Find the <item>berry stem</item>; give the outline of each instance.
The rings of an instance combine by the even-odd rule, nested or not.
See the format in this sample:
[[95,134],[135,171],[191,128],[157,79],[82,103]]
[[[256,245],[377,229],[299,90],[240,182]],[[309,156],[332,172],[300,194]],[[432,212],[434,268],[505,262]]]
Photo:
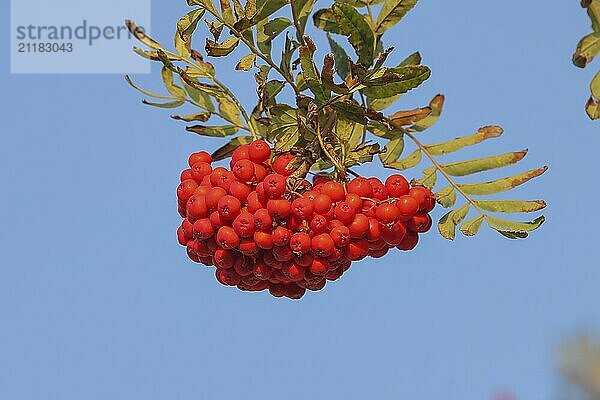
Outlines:
[[458,184],[454,180],[444,169],[440,163],[435,159],[428,150],[410,131],[404,130],[404,134],[410,138],[419,148],[431,161],[436,169],[443,175],[450,184],[452,186],[483,216],[487,219],[487,215],[468,194],[466,194]]

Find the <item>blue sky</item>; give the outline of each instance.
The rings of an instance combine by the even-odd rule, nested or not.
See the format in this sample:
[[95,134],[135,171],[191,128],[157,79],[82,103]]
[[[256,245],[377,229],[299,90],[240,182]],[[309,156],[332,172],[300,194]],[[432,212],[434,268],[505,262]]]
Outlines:
[[[8,56],[0,63],[1,109],[0,177],[4,187],[0,201],[0,397],[14,400],[59,399],[129,399],[300,398],[488,399],[499,389],[511,390],[521,399],[555,399],[560,389],[554,350],[566,338],[583,330],[600,330],[600,273],[597,260],[597,156],[599,124],[588,121],[583,108],[597,63],[588,70],[577,70],[569,61],[577,40],[591,29],[579,2],[506,1],[500,2],[422,0],[404,22],[392,30],[386,42],[395,44],[394,61],[418,49],[433,72],[431,80],[399,101],[392,110],[424,105],[438,92],[447,95],[443,118],[427,135],[432,142],[474,132],[480,126],[497,123],[505,128],[503,139],[484,144],[476,155],[530,148],[529,156],[513,172],[549,164],[548,174],[515,193],[515,197],[548,200],[547,223],[526,241],[510,241],[484,228],[478,237],[448,242],[432,231],[415,251],[357,264],[338,282],[297,302],[277,300],[264,293],[251,295],[216,284],[212,270],[192,265],[174,239],[177,225],[174,191],[189,152],[217,147],[219,141],[186,134],[181,124],[168,118],[169,112],[146,107],[119,75],[10,75]],[[178,17],[187,10],[186,2],[153,2],[152,34],[168,43]],[[219,76],[231,83],[248,106],[254,98],[249,75],[227,69]],[[159,88],[158,69],[136,79],[149,88]],[[2,23],[8,25],[8,5],[3,1]],[[320,49],[326,48],[322,36],[311,30]],[[384,174],[377,168],[366,168],[365,174]],[[1,35],[5,46],[9,40],[6,29]]]

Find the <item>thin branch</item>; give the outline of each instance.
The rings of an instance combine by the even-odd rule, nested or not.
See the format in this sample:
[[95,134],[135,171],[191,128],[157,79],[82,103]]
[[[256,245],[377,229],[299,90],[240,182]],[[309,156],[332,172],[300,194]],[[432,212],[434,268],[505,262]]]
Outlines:
[[294,26],[297,32],[297,36],[303,46],[306,46],[306,42],[304,38],[304,33],[301,28],[300,25],[297,13],[295,7],[295,1],[297,0],[290,0],[290,3],[291,7]]

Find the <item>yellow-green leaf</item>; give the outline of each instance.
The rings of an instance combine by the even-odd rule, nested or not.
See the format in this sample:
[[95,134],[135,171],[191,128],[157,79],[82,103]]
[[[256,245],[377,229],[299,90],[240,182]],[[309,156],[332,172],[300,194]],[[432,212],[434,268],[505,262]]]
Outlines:
[[577,46],[576,51],[573,56],[573,63],[577,66],[583,68],[587,66],[595,57],[600,51],[600,32],[595,32],[588,35],[581,39]]
[[487,126],[479,129],[475,134],[457,138],[446,142],[428,145],[426,147],[429,152],[433,155],[439,156],[457,151],[467,146],[471,146],[479,143],[487,139],[494,138],[501,136],[503,132],[502,128],[497,126]]
[[174,83],[174,79],[172,71],[166,67],[163,67],[161,71],[162,79],[165,86],[168,91],[175,97],[182,99],[186,99],[187,97],[186,91],[182,88]]
[[527,172],[513,176],[491,181],[473,184],[463,184],[459,185],[464,192],[471,195],[486,195],[498,193],[510,190],[532,179],[541,175],[548,170],[547,166],[539,169],[531,170]]
[[418,185],[426,187],[432,190],[437,182],[437,167],[430,167],[423,170],[423,177],[417,180],[415,180],[413,186]]
[[205,13],[205,9],[201,8],[192,11],[183,16],[178,22],[174,40],[177,52],[184,58],[189,58],[191,54],[191,39],[199,21]]
[[592,94],[586,105],[586,111],[590,118],[594,120],[600,118],[600,72],[598,72],[592,81],[590,87]]
[[441,218],[438,224],[438,229],[441,235],[445,238],[449,240],[454,240],[456,233],[456,228],[458,224],[463,221],[469,212],[470,208],[470,204],[468,203],[463,206],[457,209],[450,211]]
[[452,207],[456,201],[456,192],[454,186],[448,186],[435,193],[436,200],[442,207],[447,208]]
[[380,154],[379,155],[382,164],[390,164],[397,161],[401,155],[403,151],[404,147],[404,139],[401,135],[400,137],[391,140],[387,143],[385,147],[386,151]]
[[308,17],[311,13],[314,6],[316,0],[292,0],[291,3],[294,13],[297,17],[300,30],[297,33],[298,40],[300,40],[304,34],[305,29]]
[[237,70],[249,71],[252,67],[256,58],[255,54],[251,53],[243,57],[238,63],[235,68]]
[[142,28],[138,27],[133,21],[129,20],[125,20],[125,24],[128,29],[133,36],[141,42],[150,47],[154,49],[162,49],[162,46],[157,42],[145,34]]
[[238,126],[242,125],[242,121],[240,116],[240,112],[236,105],[233,101],[226,97],[221,97],[217,99],[219,106],[219,113],[223,118],[232,123]]
[[296,128],[296,130],[290,130],[286,132],[286,134],[279,138],[275,144],[275,150],[278,152],[284,152],[288,151],[297,143],[300,138],[299,132]]
[[416,4],[418,0],[386,0],[384,3],[377,20],[375,29],[376,33],[380,35],[400,21]]
[[507,153],[500,155],[452,163],[442,165],[442,167],[447,174],[454,176],[463,176],[498,168],[504,167],[516,163],[525,157],[527,150]]
[[224,137],[229,136],[234,134],[238,131],[237,127],[232,125],[218,126],[212,126],[197,125],[191,126],[186,128],[187,131],[199,134],[199,135],[215,137]]
[[510,213],[525,213],[538,211],[546,207],[546,203],[541,200],[530,201],[512,200],[480,200],[475,202],[479,207],[487,211],[493,212]]
[[407,66],[387,69],[380,75],[375,75],[363,83],[367,87],[363,89],[363,93],[368,97],[372,99],[379,99],[386,98],[405,93],[417,87],[430,77],[431,71],[427,66]]
[[186,102],[183,100],[176,100],[171,102],[161,103],[151,102],[146,100],[142,100],[142,103],[152,106],[162,108],[176,108],[184,104]]
[[232,52],[236,48],[239,43],[239,39],[236,37],[229,37],[221,43],[217,43],[212,40],[207,38],[205,48],[207,55],[214,57],[219,57],[226,56]]
[[505,236],[514,239],[527,237],[528,233],[538,228],[543,224],[545,220],[544,216],[541,216],[530,222],[518,222],[501,219],[489,216],[486,216],[486,220],[489,226]]
[[134,83],[128,75],[125,75],[125,78],[126,82],[139,91],[144,94],[151,97],[163,99],[171,99],[172,101],[173,97],[171,96],[167,96],[154,93],[144,89]]
[[178,115],[171,115],[171,119],[172,118],[176,120],[181,120],[187,122],[198,121],[202,122],[206,122],[211,117],[211,113],[209,112],[202,112],[198,113],[182,116]]
[[401,160],[391,163],[383,165],[386,167],[399,170],[405,170],[413,167],[417,165],[422,159],[422,153],[420,149],[417,149],[407,157]]
[[477,217],[467,221],[460,226],[460,230],[464,235],[468,236],[472,236],[476,235],[480,228],[483,222],[485,217],[484,215],[481,215]]

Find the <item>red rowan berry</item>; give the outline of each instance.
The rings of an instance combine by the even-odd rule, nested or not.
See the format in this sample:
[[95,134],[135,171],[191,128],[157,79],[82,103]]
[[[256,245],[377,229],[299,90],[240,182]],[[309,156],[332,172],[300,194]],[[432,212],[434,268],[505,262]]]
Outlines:
[[233,249],[239,245],[240,239],[238,235],[232,227],[228,226],[222,226],[217,230],[216,240],[220,247],[224,249]]
[[273,220],[269,213],[267,209],[263,208],[260,209],[254,212],[254,222],[257,230],[258,229],[270,229],[272,228]]
[[314,215],[309,224],[309,227],[313,233],[317,234],[322,233],[326,231],[328,227],[328,222],[326,218],[324,216],[316,214],[317,215]]
[[267,201],[267,209],[270,215],[276,220],[281,220],[286,218],[290,214],[291,210],[291,204],[287,200],[283,199],[272,199]]
[[428,232],[432,225],[431,217],[427,214],[416,214],[412,218],[407,221],[408,229],[414,232],[423,233]]
[[235,177],[241,182],[247,182],[251,180],[254,176],[255,172],[254,167],[254,163],[249,160],[243,159],[236,162],[233,167],[232,171]]
[[262,163],[270,159],[271,154],[271,150],[268,144],[263,140],[256,140],[249,145],[248,153],[251,161],[258,164]]
[[222,219],[226,221],[230,221],[234,219],[240,213],[241,209],[241,204],[240,200],[235,197],[230,195],[226,195],[219,200],[218,203],[217,209]]
[[220,249],[219,245],[218,245],[214,236],[206,240],[206,243],[207,247],[211,253],[211,254],[215,252],[218,249]]
[[325,183],[331,181],[331,177],[329,175],[323,174],[317,174],[313,176],[313,184],[316,185],[320,183]]
[[418,201],[419,205],[419,211],[425,213],[430,212],[435,206],[435,198],[432,192],[428,189],[422,186],[416,186],[411,188],[409,192],[410,196],[414,197]]
[[362,259],[366,257],[369,253],[369,242],[365,239],[360,240],[355,240],[351,241],[347,248],[346,256],[349,260],[353,261],[357,261]]
[[345,270],[341,267],[338,267],[338,268],[331,270],[330,269],[326,275],[325,274],[326,279],[330,281],[334,281],[338,279],[343,275],[344,271]]
[[339,220],[345,224],[350,224],[353,220],[356,214],[356,212],[350,204],[346,202],[338,202],[335,207],[335,217]]
[[196,181],[201,182],[205,177],[210,175],[212,172],[212,168],[210,164],[205,162],[196,162],[192,167],[192,176]]
[[194,194],[198,194],[204,196],[206,195],[211,188],[206,186],[201,186],[203,185],[199,186],[195,189]]
[[363,238],[369,230],[370,226],[368,217],[363,214],[356,214],[353,221],[350,224],[348,228],[350,232],[352,239]]
[[258,194],[255,190],[248,195],[247,202],[248,211],[254,213],[260,209],[266,207],[267,202],[260,199]]
[[185,234],[182,227],[180,226],[177,230],[177,235],[178,243],[183,246],[186,246],[187,244],[188,239],[185,236]]
[[293,282],[297,282],[303,280],[305,275],[305,271],[304,267],[302,267],[292,262],[290,263],[285,263],[281,270],[285,277]]
[[230,190],[230,185],[237,180],[231,171],[227,171],[227,173],[225,173],[219,176],[218,179],[216,186],[218,186],[228,191]]
[[212,158],[210,154],[205,151],[201,151],[199,152],[193,153],[189,156],[188,163],[191,168],[195,163],[200,162],[204,162],[209,164],[212,163]]
[[249,258],[245,257],[241,256],[243,257],[237,257],[237,258],[234,263],[233,267],[236,273],[242,277],[253,275],[253,265]]
[[273,244],[276,246],[288,246],[290,242],[291,237],[293,233],[288,229],[282,226],[277,226],[272,232],[272,236]]
[[366,235],[368,240],[372,241],[380,239],[381,237],[382,230],[381,223],[375,218],[370,217],[369,220],[369,230],[367,231],[367,235]]
[[296,158],[290,153],[285,153],[276,158],[272,165],[272,168],[275,173],[286,176],[290,176],[293,172],[293,168],[289,168],[290,163]]
[[318,291],[322,290],[325,286],[326,284],[326,280],[324,279],[320,279],[319,281],[312,283],[314,282],[311,282],[307,283],[307,285],[306,289],[313,291]]
[[206,257],[199,257],[201,263],[205,265],[206,266],[213,266],[214,264],[212,260],[212,256],[208,256]]
[[281,268],[282,264],[282,263],[275,258],[272,251],[268,251],[270,252],[264,252],[263,255],[263,261],[269,266],[277,270]]
[[212,257],[214,265],[222,269],[228,269],[233,267],[237,257],[232,250],[226,250],[221,248],[217,248],[214,252]]
[[204,219],[199,219],[194,223],[193,227],[194,237],[201,240],[206,239],[213,236],[215,232],[215,230],[209,218],[202,218]]
[[369,254],[370,257],[375,258],[381,258],[385,256],[388,252],[389,251],[389,247],[383,247],[383,248],[375,250],[371,250]]
[[298,284],[292,283],[288,285],[284,285],[285,296],[291,299],[296,300],[297,300],[303,297],[305,293],[306,289],[301,287]]
[[179,200],[187,202],[187,200],[191,197],[198,186],[198,184],[195,180],[191,179],[187,179],[179,184],[177,191],[177,196]]
[[329,196],[333,202],[339,202],[344,200],[346,195],[343,185],[334,181],[330,181],[323,184],[321,192]]
[[356,213],[360,213],[363,206],[363,201],[361,197],[358,194],[354,193],[348,193],[345,198],[345,202],[346,202],[352,206]]
[[192,170],[190,169],[185,169],[187,170],[183,170],[180,177],[180,182],[182,182],[188,179],[193,179],[192,176]]
[[255,231],[255,227],[254,216],[247,212],[241,212],[234,220],[232,225],[235,231],[241,238],[245,238],[252,237]]
[[386,243],[392,246],[395,246],[401,243],[406,233],[406,229],[405,225],[401,222],[398,221],[390,226],[384,225],[382,228],[382,237]]
[[407,232],[401,243],[396,246],[397,249],[405,251],[412,250],[417,246],[419,238],[417,232],[408,231]]
[[299,254],[303,254],[308,253],[311,249],[311,240],[310,236],[306,233],[302,232],[299,232],[292,235],[290,239],[290,247],[293,252]]
[[349,244],[350,240],[350,229],[345,226],[338,226],[331,229],[330,235],[334,242],[335,246],[340,247],[344,247]]
[[419,211],[419,202],[413,197],[409,195],[404,195],[399,197],[395,204],[398,209],[400,213],[401,220],[408,220]]
[[344,253],[343,248],[334,247],[332,254],[327,257],[327,260],[332,263],[337,261],[341,259],[344,255]]
[[182,221],[182,223],[181,227],[185,236],[186,240],[191,240],[193,237],[194,232],[193,231],[193,223],[189,220],[187,218]]
[[259,248],[267,250],[272,249],[273,245],[272,236],[270,233],[263,231],[256,231],[253,236],[253,238]]
[[235,197],[243,203],[247,202],[248,197],[253,190],[247,184],[236,181],[231,183],[229,189],[229,193]]
[[272,250],[273,255],[277,261],[283,262],[287,262],[293,259],[294,255],[292,251],[289,246],[274,246]]
[[372,251],[376,250],[380,250],[385,247],[389,247],[389,246],[381,237],[380,239],[373,241],[369,241],[369,250]]
[[249,160],[249,145],[241,145],[236,148],[232,154],[231,161],[231,165],[235,165],[236,162],[243,159]]
[[332,199],[328,195],[324,194],[315,194],[312,199],[305,194],[305,198],[312,200],[313,204],[314,212],[321,215],[326,214],[331,210],[333,203]]
[[271,277],[273,270],[270,266],[267,265],[263,262],[259,261],[254,264],[253,269],[253,275],[262,280],[267,280]]
[[208,209],[205,200],[205,196],[194,194],[188,200],[186,206],[188,218],[196,220],[197,219],[206,217],[208,214]]
[[208,190],[205,196],[206,205],[212,212],[218,208],[218,203],[220,199],[227,195],[227,191],[220,187],[213,187]]
[[369,178],[368,180],[371,185],[373,193],[373,198],[378,200],[381,201],[386,200],[388,197],[388,190],[386,187],[379,179],[375,178]]
[[307,254],[302,254],[300,255],[296,254],[294,258],[294,262],[299,265],[305,267],[309,267],[312,263],[314,258],[313,257],[310,253],[305,253]]
[[225,269],[217,268],[215,274],[217,280],[222,284],[226,286],[237,286],[241,281],[241,277],[232,269]]
[[330,266],[330,264],[326,259],[318,258],[314,258],[314,259],[309,268],[310,273],[311,273],[317,276],[322,276],[326,274],[329,270]]
[[310,220],[314,212],[313,202],[307,199],[301,198],[297,198],[292,202],[291,207],[291,212],[293,216],[300,220]]
[[277,199],[281,198],[284,194],[286,190],[286,177],[282,175],[278,174],[271,174],[267,175],[263,181],[264,191],[266,196],[271,199]]
[[253,239],[254,238],[242,238],[238,246],[238,250],[243,254],[247,256],[253,256],[257,255],[260,251],[260,250],[257,244]]
[[223,176],[231,172],[222,167],[217,167],[211,172],[210,177],[211,184],[214,186],[218,186],[218,184],[222,177]]
[[373,197],[373,189],[369,181],[366,178],[360,177],[355,178],[347,184],[347,189],[349,193],[354,193],[362,197],[366,197],[370,198]]
[[328,222],[328,228],[331,230],[335,228],[336,227],[341,226],[345,226],[345,224],[340,221],[336,219],[332,219],[332,220]]
[[332,254],[335,246],[334,242],[330,235],[326,233],[322,233],[312,238],[311,245],[314,254],[320,257],[327,257]]
[[209,219],[214,228],[218,229],[220,227],[225,225],[225,221],[221,218],[221,216],[218,211],[214,211],[210,214]]
[[396,206],[392,204],[388,203],[378,205],[375,211],[376,217],[381,223],[388,224],[394,222],[398,220],[400,216],[400,212]]
[[266,176],[267,176],[269,172],[268,171],[264,166],[259,164],[255,164],[254,167],[254,173],[255,173],[254,177],[257,182],[263,181]]
[[403,195],[408,194],[410,187],[409,183],[403,176],[398,174],[390,175],[386,180],[385,185],[388,191],[388,195],[393,198],[397,198]]

